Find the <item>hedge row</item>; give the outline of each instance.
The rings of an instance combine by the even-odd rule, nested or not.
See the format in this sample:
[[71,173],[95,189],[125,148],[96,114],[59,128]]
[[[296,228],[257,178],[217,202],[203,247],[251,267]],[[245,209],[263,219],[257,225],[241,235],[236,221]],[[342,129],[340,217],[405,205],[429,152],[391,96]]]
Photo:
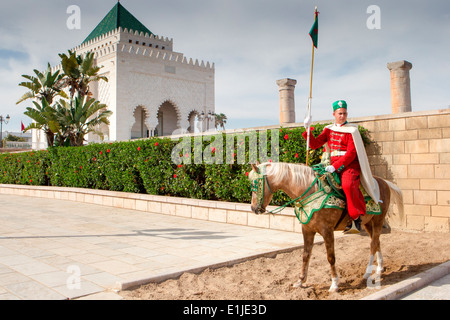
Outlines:
[[[23,153],[4,153],[0,155],[0,184],[13,184],[89,188],[97,189],[151,194],[248,203],[251,198],[250,183],[247,178],[248,172],[252,169],[248,162],[253,155],[250,145],[254,143],[249,135],[236,134],[231,137],[221,133],[214,136],[200,140],[201,145],[195,145],[199,138],[183,138],[188,140],[172,140],[168,138],[154,138],[124,142],[93,144],[82,147],[55,147],[42,151],[35,151]],[[280,162],[305,163],[305,141],[301,135],[305,128],[282,128],[277,130],[279,142],[276,146]],[[322,150],[317,150],[310,153],[310,164],[319,163]],[[288,200],[287,195],[279,191],[274,197],[273,203],[281,204]],[[267,131],[268,156],[270,160],[271,132]],[[245,141],[245,163],[238,159]],[[322,130],[324,125],[317,125],[314,131],[316,137]],[[233,164],[227,163],[227,153],[228,149],[228,161],[232,156]],[[227,139],[234,139],[233,145],[229,141],[226,146]],[[223,141],[223,152],[219,149]],[[258,141],[262,141],[260,136],[257,132]],[[185,148],[181,150],[182,142]]]

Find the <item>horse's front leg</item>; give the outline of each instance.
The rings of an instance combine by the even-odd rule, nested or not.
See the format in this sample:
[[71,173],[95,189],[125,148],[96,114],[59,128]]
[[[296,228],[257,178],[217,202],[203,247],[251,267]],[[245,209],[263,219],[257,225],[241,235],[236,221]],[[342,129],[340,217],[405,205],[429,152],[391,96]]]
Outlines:
[[331,275],[332,283],[329,289],[330,292],[337,292],[338,290],[338,282],[339,278],[336,270],[335,261],[334,235],[333,231],[332,229],[328,230],[328,229],[323,232],[322,236],[323,236],[326,248],[327,255],[327,259],[330,265],[331,271]]
[[374,217],[374,219],[369,227],[366,227],[366,230],[370,230],[371,239],[370,250],[371,252],[368,265],[366,269],[365,273],[363,277],[364,279],[368,279],[372,276],[374,257],[376,256],[377,261],[376,276],[379,277],[384,270],[383,261],[383,257],[381,253],[380,241],[380,237],[382,229],[382,221],[380,218],[377,222]]
[[314,242],[315,232],[310,230],[305,230],[305,228],[304,227],[302,231],[303,235],[304,242],[303,259],[302,268],[300,278],[294,285],[293,283],[293,287],[302,287],[302,285],[306,282],[309,264],[309,263],[311,256],[312,249]]

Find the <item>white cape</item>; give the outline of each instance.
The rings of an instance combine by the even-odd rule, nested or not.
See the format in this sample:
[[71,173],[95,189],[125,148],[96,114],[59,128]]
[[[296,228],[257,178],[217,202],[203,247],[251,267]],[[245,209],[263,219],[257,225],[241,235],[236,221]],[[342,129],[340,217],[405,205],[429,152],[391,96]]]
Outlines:
[[[358,159],[361,169],[361,183],[367,193],[375,202],[375,203],[379,203],[380,197],[379,185],[372,175],[369,162],[367,156],[363,142],[360,134],[357,125],[348,123],[343,126],[338,126],[334,124],[326,126],[330,130],[343,133],[351,133],[352,135],[355,146],[357,153]],[[329,149],[328,144],[327,143],[326,148],[329,153]]]

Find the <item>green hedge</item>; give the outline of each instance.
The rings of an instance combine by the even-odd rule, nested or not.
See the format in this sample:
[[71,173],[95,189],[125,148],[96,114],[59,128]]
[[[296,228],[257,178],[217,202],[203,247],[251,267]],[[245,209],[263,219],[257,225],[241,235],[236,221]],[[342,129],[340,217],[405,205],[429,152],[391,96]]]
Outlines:
[[[54,147],[47,150],[22,153],[4,153],[0,155],[0,184],[10,184],[74,187],[185,197],[200,199],[216,200],[249,203],[251,198],[250,185],[247,175],[251,168],[247,161],[251,155],[249,146],[252,142],[249,136],[233,135],[234,145],[232,149],[234,164],[226,164],[226,145],[223,154],[216,153],[214,147],[220,145],[220,137],[225,145],[227,135],[220,133],[202,141],[203,156],[223,157],[223,164],[198,163],[199,147],[195,147],[195,138],[190,138],[189,148],[174,153],[181,163],[174,163],[171,152],[179,145],[181,140],[172,140],[168,138],[154,138],[124,142],[94,144],[82,147]],[[301,135],[305,128],[279,128],[279,135],[279,162],[305,163],[305,140]],[[310,152],[310,164],[319,163],[323,148]],[[277,192],[272,203],[279,205],[284,203],[289,199],[285,193]],[[246,146],[245,151],[245,164],[238,164],[237,157],[244,141]],[[314,132],[316,137],[323,129],[324,125],[316,125]],[[367,143],[366,130],[360,127],[363,138]],[[270,153],[270,131],[268,131],[268,149]]]

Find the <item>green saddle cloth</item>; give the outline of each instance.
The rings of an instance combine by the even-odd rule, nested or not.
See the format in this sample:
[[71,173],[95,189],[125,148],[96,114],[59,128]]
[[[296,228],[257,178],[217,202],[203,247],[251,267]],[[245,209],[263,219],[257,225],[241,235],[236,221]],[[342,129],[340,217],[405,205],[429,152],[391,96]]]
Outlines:
[[[344,210],[346,205],[346,199],[341,186],[341,182],[338,175],[335,173],[331,174],[325,171],[326,163],[321,163],[312,167],[315,172],[319,186],[319,190],[305,199],[296,201],[294,211],[299,221],[303,224],[308,223],[314,213],[324,208],[331,208]],[[363,194],[366,204],[366,213],[377,215],[381,214],[381,206],[372,199],[367,193],[361,184],[359,187]]]

